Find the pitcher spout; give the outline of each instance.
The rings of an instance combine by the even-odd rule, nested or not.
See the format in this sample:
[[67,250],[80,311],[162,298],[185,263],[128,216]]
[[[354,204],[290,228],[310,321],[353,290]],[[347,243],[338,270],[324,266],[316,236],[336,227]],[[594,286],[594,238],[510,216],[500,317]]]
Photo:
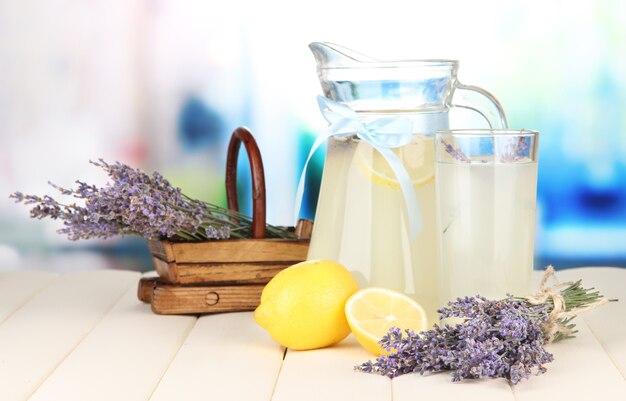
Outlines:
[[354,67],[361,63],[368,62],[376,62],[377,60],[336,44],[321,42],[315,42],[308,44],[314,56],[319,70],[330,68]]

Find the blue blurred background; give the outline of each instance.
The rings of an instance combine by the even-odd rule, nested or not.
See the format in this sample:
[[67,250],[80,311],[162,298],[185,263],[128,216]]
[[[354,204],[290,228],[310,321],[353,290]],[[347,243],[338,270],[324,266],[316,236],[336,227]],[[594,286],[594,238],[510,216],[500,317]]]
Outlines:
[[[296,183],[309,146],[324,125],[314,97],[321,92],[308,42],[331,41],[381,59],[445,58],[461,60],[460,82],[486,88],[502,102],[512,127],[533,129],[541,132],[536,253],[536,268],[551,263],[558,267],[612,265],[626,267],[626,23],[626,2],[615,0],[548,1],[451,1],[423,2],[390,0],[371,7],[355,0],[340,2],[325,0],[313,2],[252,1],[94,0],[88,2],[0,0],[0,192],[51,193],[47,180],[69,187],[76,178],[103,185],[107,177],[87,163],[89,159],[117,160],[148,170],[158,170],[191,196],[225,205],[224,176],[225,151],[231,131],[238,125],[248,125],[256,135],[264,158],[268,191],[268,220],[274,224],[291,225]],[[145,242],[133,238],[72,243],[56,234],[56,222],[29,220],[27,209],[6,199],[0,202],[0,269],[35,268],[58,270],[101,268],[151,269]],[[323,153],[316,155],[302,215],[313,218]],[[246,157],[240,157],[240,204],[245,212],[250,210]],[[461,126],[469,117],[454,111],[451,124]]]

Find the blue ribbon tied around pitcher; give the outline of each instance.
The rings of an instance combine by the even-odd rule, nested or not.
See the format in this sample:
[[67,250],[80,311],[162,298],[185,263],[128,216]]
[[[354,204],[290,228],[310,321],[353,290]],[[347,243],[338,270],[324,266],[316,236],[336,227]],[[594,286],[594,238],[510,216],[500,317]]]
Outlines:
[[349,107],[333,101],[322,96],[318,96],[317,101],[322,114],[329,124],[327,131],[319,135],[312,146],[304,166],[299,182],[296,194],[295,221],[297,221],[299,214],[304,191],[306,173],[309,162],[316,150],[330,137],[336,137],[343,138],[355,136],[371,145],[386,161],[394,173],[401,188],[408,216],[410,238],[414,240],[423,228],[420,208],[416,193],[410,176],[401,161],[392,149],[404,146],[410,143],[412,139],[412,122],[409,118],[395,117],[382,118],[363,123],[357,113]]

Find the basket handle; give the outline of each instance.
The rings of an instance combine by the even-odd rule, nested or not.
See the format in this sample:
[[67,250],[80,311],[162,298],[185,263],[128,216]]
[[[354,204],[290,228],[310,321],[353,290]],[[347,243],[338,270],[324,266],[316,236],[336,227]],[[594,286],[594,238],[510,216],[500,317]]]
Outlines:
[[248,156],[250,167],[252,183],[253,206],[252,229],[252,238],[265,238],[266,232],[266,193],[264,175],[264,170],[260,151],[254,138],[250,131],[244,127],[239,127],[234,130],[228,147],[226,165],[226,191],[228,208],[233,211],[239,211],[239,207],[237,197],[237,164],[239,151],[242,141]]

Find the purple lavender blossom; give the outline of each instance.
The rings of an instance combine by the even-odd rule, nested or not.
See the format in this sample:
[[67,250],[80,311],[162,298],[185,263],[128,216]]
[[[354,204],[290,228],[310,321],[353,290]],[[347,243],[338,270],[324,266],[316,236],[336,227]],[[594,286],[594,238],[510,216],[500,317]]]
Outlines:
[[[249,217],[200,201],[192,199],[182,194],[180,188],[175,188],[166,179],[156,172],[150,175],[120,163],[108,164],[100,158],[99,162],[89,161],[94,165],[100,167],[108,174],[112,181],[102,188],[79,181],[75,189],[66,189],[49,182],[50,185],[61,193],[83,201],[85,206],[80,206],[75,203],[63,204],[49,196],[42,197],[15,192],[9,197],[20,203],[34,205],[30,211],[31,217],[41,219],[45,217],[62,220],[64,225],[58,232],[67,235],[70,240],[97,238],[107,238],[119,235],[135,235],[150,239],[198,240],[235,238],[244,238],[249,235],[251,221]],[[274,227],[269,226],[268,235],[280,236],[281,231]]]
[[374,361],[368,361],[354,368],[361,371],[396,377],[402,374],[451,371],[452,381],[490,377],[504,377],[514,384],[534,373],[540,374],[545,372],[544,364],[551,362],[554,357],[543,348],[544,340],[541,325],[548,317],[545,309],[538,306],[530,306],[526,302],[512,298],[496,301],[477,296],[460,298],[439,310],[441,320],[450,317],[464,318],[463,323],[454,326],[446,325],[440,326],[436,325],[433,329],[419,333],[406,330],[404,334],[397,328],[393,328],[379,342],[391,354],[381,356]]
[[501,162],[508,163],[520,160],[528,153],[529,145],[528,137],[523,136],[512,138],[510,142],[507,144],[503,153],[501,156]]
[[447,152],[458,161],[466,163],[470,163],[470,160],[465,154],[462,150],[456,148],[451,144],[444,139],[442,139],[439,141],[443,144],[446,151]]

